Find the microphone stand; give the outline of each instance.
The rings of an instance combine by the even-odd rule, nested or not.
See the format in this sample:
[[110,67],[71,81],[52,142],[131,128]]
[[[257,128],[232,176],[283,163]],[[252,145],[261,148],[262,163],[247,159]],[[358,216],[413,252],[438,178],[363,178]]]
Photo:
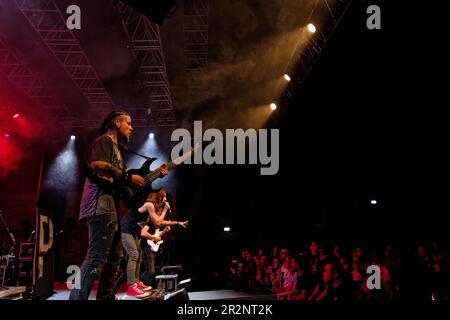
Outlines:
[[[5,218],[2,213],[4,211],[0,210],[0,217],[3,222],[4,225],[6,230],[10,237],[13,244],[10,249],[8,254],[13,257],[7,257],[8,261],[8,265],[11,261],[13,263],[12,264],[9,268],[9,272],[7,271],[5,275],[5,280],[9,282],[14,282],[15,265],[16,261],[15,260],[15,255],[16,241],[14,236],[8,226]],[[8,284],[12,285],[12,283]]]
[[0,211],[0,217],[3,222],[4,225],[6,230],[10,237],[12,241],[13,245],[10,250],[10,253],[13,252],[13,254],[16,246],[16,243],[15,238],[13,234],[10,230],[4,217],[1,210]]

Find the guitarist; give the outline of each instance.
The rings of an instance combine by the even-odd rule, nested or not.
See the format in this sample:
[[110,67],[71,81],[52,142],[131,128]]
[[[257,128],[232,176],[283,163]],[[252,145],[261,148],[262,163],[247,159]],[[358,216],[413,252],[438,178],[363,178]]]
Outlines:
[[[160,228],[162,226],[166,226],[166,228],[170,228],[170,226],[179,225],[184,228],[188,226],[188,221],[179,222],[175,221],[166,220],[167,213],[170,212],[170,206],[167,201],[165,189],[161,189],[159,192],[149,195],[148,201],[146,207],[149,218],[143,231],[153,234],[156,228]],[[141,278],[147,283],[151,283],[154,281],[156,252],[153,252],[147,242],[148,241],[141,241],[141,246],[143,254],[144,271]],[[164,229],[163,234],[168,230]]]
[[[147,198],[145,203],[138,209],[130,209],[127,213],[121,220],[121,237],[123,246],[128,256],[128,260],[126,270],[128,287],[127,292],[128,296],[139,298],[145,298],[148,294],[145,292],[150,290],[151,286],[146,286],[143,282],[139,280],[140,270],[140,263],[142,259],[141,247],[139,244],[141,238],[145,240],[149,239],[155,242],[159,242],[162,238],[149,232],[151,226],[166,226],[170,231],[170,226],[179,225],[186,228],[188,221],[181,222],[177,221],[164,220],[166,214],[170,207],[166,201],[166,193],[164,189],[160,189],[158,192],[150,193]],[[147,263],[149,261],[144,261],[146,267],[146,271],[151,271],[152,266]],[[164,168],[163,174],[168,174]],[[156,212],[162,212],[158,216]]]
[[122,254],[122,249],[117,221],[117,211],[119,203],[119,195],[113,188],[109,188],[103,181],[111,184],[120,183],[132,183],[141,187],[144,183],[144,179],[138,175],[132,175],[127,172],[119,145],[128,143],[133,131],[130,114],[120,111],[113,111],[105,118],[100,128],[99,135],[93,142],[85,165],[87,176],[85,182],[81,201],[79,218],[86,221],[88,227],[89,239],[88,250],[80,272],[81,287],[73,289],[70,294],[69,300],[88,300],[94,281],[100,276],[97,296],[98,300],[115,300],[113,290],[115,274]]

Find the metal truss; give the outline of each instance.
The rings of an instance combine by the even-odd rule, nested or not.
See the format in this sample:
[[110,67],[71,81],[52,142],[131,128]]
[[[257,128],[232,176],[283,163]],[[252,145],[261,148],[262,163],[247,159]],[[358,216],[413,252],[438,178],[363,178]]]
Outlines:
[[[128,112],[132,119],[132,124],[133,128],[145,128],[149,129],[156,126],[152,120],[150,116],[150,108],[146,107],[123,107],[122,109]],[[108,112],[99,112],[98,116],[92,117],[88,117],[84,119],[80,119],[73,116],[69,116],[62,118],[62,122],[66,123],[69,127],[74,128],[87,128],[91,129],[100,127],[102,120],[106,117]]]
[[[352,2],[352,0],[341,0],[333,1],[332,5],[330,0],[317,0],[316,5],[311,13],[311,17],[314,17],[314,20],[323,22],[320,26],[316,26],[318,31],[311,37],[309,39],[307,44],[301,52],[297,52],[297,48],[300,46],[300,42],[293,54],[294,62],[292,58],[290,63],[297,63],[295,78],[301,86],[329,40]],[[294,94],[288,90],[288,97],[291,98]]]
[[152,118],[154,118],[158,126],[175,129],[176,124],[174,110],[166,68],[159,27],[158,25],[150,21],[144,16],[121,2],[117,3],[122,19],[122,25],[129,42],[131,51],[139,66],[139,72],[144,78],[142,86],[148,93],[151,106],[142,108],[137,108],[125,109],[132,114],[134,123],[138,126],[145,123],[149,117],[141,114],[147,112],[151,107]]
[[190,80],[187,85],[189,89],[206,90],[206,86],[207,84],[202,81],[204,72],[206,71],[208,59],[209,29],[209,0],[182,0],[183,20],[184,46],[184,57],[185,69],[188,73]]
[[[107,115],[109,111],[101,111],[94,115],[88,114],[83,119],[70,115],[65,115],[59,117],[61,123],[68,127],[73,128],[96,129],[100,127],[102,121]],[[123,107],[122,109],[128,112],[132,119],[132,124],[133,128],[142,128],[151,129],[157,126],[150,116],[152,112],[150,108],[146,107]]]
[[92,107],[94,113],[113,109],[114,105],[113,101],[104,87],[99,77],[79,43],[73,32],[66,27],[65,19],[53,0],[15,0],[17,6],[48,47],[53,53],[64,69],[69,77],[73,80]]
[[6,45],[5,41],[0,36],[0,70],[12,83],[25,92],[25,94],[35,101],[45,110],[49,110],[58,114],[64,113],[66,111],[64,106],[56,102],[53,96],[47,88],[43,84],[41,80],[33,74],[27,66],[23,62],[23,58],[21,54],[10,46]]

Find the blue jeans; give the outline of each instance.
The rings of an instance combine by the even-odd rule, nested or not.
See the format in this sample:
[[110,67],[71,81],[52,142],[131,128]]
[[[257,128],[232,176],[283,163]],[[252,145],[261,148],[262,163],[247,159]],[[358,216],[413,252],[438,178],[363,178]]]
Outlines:
[[139,244],[140,242],[139,238],[135,235],[127,233],[122,233],[122,243],[125,250],[127,252],[128,258],[126,270],[127,278],[127,283],[129,287],[138,280],[139,280],[141,259],[141,249]]
[[113,290],[116,273],[123,251],[121,241],[121,235],[117,221],[117,213],[113,212],[110,212],[99,215],[95,215],[86,219],[88,227],[89,237],[89,244],[86,256],[80,271],[80,288],[71,290],[69,300],[88,300],[94,281],[99,278],[99,284],[97,294],[97,300],[114,300],[115,296]]
[[147,243],[145,238],[144,237],[141,241],[142,260],[144,264],[144,271],[141,276],[141,280],[147,285],[151,285],[155,287],[155,283],[154,279],[155,275],[155,263],[156,253],[152,251],[150,246]]

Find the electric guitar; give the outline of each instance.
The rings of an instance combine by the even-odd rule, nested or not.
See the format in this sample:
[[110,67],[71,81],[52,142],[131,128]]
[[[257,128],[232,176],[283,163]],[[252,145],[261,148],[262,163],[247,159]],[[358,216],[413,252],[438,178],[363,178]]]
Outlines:
[[152,187],[152,183],[157,179],[163,177],[161,170],[165,169],[169,171],[189,158],[196,152],[199,147],[197,143],[190,151],[168,163],[163,165],[152,171],[150,169],[151,164],[158,158],[148,158],[139,169],[130,169],[126,171],[131,175],[138,175],[144,178],[144,186],[139,186],[129,183],[119,185],[119,183],[110,179],[106,179],[91,169],[87,176],[103,186],[114,189],[120,193],[123,202],[127,208],[138,208],[143,205],[149,193],[157,192],[159,189],[154,190]]
[[[157,241],[159,242],[152,241],[154,240],[147,239],[147,243],[151,248],[152,251],[156,253],[159,249],[160,246],[163,242],[163,240]],[[165,234],[169,232],[170,230],[170,228],[169,227],[165,227],[162,231],[158,228],[156,229],[154,234],[153,235],[161,238],[165,236]]]

